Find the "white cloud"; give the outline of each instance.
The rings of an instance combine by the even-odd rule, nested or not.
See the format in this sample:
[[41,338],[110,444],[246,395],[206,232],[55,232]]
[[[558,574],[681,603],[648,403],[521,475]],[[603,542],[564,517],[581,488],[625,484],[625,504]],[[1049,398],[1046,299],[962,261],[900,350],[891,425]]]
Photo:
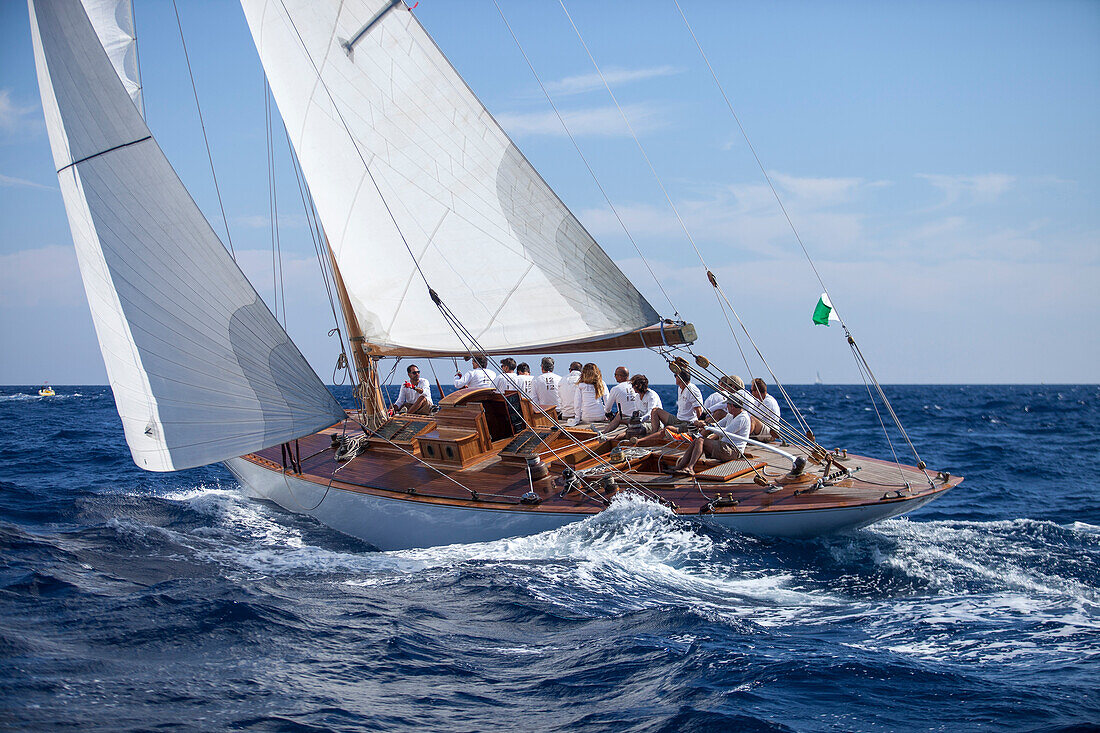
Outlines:
[[770,176],[777,185],[797,199],[815,206],[831,205],[851,201],[860,187],[865,185],[863,179],[857,178],[823,178],[799,177],[771,171]]
[[992,173],[973,175],[918,174],[918,178],[926,180],[943,193],[944,198],[939,206],[944,207],[960,204],[985,204],[994,202],[1013,187],[1017,180],[1016,176]]
[[11,89],[0,89],[0,131],[7,133],[13,133],[32,123],[31,115],[36,111],[36,106],[19,106],[11,99]]
[[234,223],[245,228],[252,229],[264,229],[270,227],[270,219],[264,215],[243,215],[234,217]]
[[9,187],[20,187],[54,191],[58,189],[54,186],[48,186],[24,179],[4,175],[0,173],[0,186]]
[[[616,107],[610,106],[562,111],[562,115],[570,131],[577,136],[629,136],[630,132]],[[553,111],[532,113],[509,113],[498,115],[497,120],[511,135],[542,135],[565,136],[565,130]],[[647,104],[626,105],[623,110],[635,132],[640,135],[665,126],[665,121],[659,110]]]
[[[613,89],[617,86],[649,79],[669,76],[682,73],[682,69],[666,65],[657,67],[634,69],[613,68],[604,70],[603,75],[607,82]],[[596,72],[582,75],[571,76],[555,81],[548,82],[544,85],[551,96],[558,96],[578,94],[604,88],[604,82]]]

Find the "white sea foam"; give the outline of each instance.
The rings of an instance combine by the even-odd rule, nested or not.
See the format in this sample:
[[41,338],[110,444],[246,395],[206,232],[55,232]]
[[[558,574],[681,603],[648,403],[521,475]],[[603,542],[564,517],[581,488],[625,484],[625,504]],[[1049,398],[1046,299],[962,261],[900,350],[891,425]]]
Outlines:
[[[708,531],[653,502],[630,496],[620,496],[606,512],[550,532],[490,542],[390,552],[346,552],[310,544],[303,533],[307,519],[287,516],[267,504],[246,499],[237,490],[215,485],[175,492],[164,497],[210,517],[210,525],[173,534],[173,540],[191,548],[198,557],[246,574],[331,574],[351,592],[371,593],[374,587],[431,581],[492,568],[494,578],[521,591],[539,604],[572,615],[599,617],[652,608],[680,608],[722,624],[763,627],[855,625],[866,630],[866,646],[929,659],[955,657],[984,662],[1063,658],[1100,653],[1100,601],[1096,589],[1080,579],[1051,571],[1050,533],[1071,532],[1093,540],[1100,528],[1079,522],[1066,527],[1033,520],[990,522],[919,522],[892,520],[845,540],[831,540],[823,545],[837,564],[859,575],[878,565],[919,581],[918,590],[904,596],[847,595],[818,578],[814,567],[786,566],[781,552],[772,563],[758,563],[759,544],[740,544],[736,535]],[[1001,637],[1014,639],[1010,648],[1001,645]]]

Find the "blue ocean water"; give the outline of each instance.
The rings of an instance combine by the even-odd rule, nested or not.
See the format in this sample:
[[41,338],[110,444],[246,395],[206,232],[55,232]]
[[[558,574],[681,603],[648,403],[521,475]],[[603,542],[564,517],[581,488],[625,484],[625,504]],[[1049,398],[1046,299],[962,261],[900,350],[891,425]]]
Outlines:
[[[491,543],[385,553],[272,505],[242,498],[232,477],[220,466],[169,474],[144,473],[132,465],[107,387],[62,387],[55,398],[38,398],[31,387],[0,387],[0,725],[6,728],[108,730],[494,730],[763,731],[1084,730],[1100,723],[1100,507],[1095,469],[1100,452],[1100,386],[900,386],[887,388],[929,466],[968,477],[962,486],[917,513],[845,536],[803,541],[751,538],[675,517],[654,504],[624,498],[596,517],[552,533]],[[885,458],[891,456],[862,386],[792,387],[822,443]]]

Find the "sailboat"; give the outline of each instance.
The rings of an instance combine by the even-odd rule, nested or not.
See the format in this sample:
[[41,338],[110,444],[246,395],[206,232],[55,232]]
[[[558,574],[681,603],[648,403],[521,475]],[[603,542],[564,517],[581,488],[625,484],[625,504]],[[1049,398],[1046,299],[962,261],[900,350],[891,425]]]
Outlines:
[[620,494],[658,501],[674,513],[757,535],[807,536],[852,530],[916,509],[958,485],[962,477],[822,447],[807,424],[775,421],[773,442],[752,439],[737,460],[702,462],[691,479],[666,473],[691,440],[645,447],[585,424],[571,425],[518,392],[466,388],[448,395],[428,415],[389,415],[381,391],[379,361],[407,357],[428,358],[649,349],[664,356],[674,374],[712,385],[723,372],[691,348],[698,336],[690,323],[663,318],[575,218],[503,131],[402,0],[241,0],[248,24],[315,206],[332,281],[338,296],[355,384],[356,409],[346,411],[338,404],[235,262],[180,181],[142,117],[130,1],[29,0],[36,68],[53,155],[95,328],[129,448],[137,466],[150,471],[176,471],[222,461],[247,491],[385,549],[483,541],[550,530],[601,512]]
[[814,381],[815,386],[823,386],[824,383],[822,379],[819,370],[816,374],[815,383]]

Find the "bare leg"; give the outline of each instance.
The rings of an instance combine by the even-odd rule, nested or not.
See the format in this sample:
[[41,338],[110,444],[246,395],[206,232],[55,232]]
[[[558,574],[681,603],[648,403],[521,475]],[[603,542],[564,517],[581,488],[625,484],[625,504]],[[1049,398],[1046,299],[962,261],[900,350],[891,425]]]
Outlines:
[[660,408],[655,407],[652,411],[650,416],[651,426],[649,433],[651,435],[660,432],[663,428],[671,423],[676,418],[672,414]]
[[685,451],[678,461],[675,467],[678,471],[682,471],[688,475],[694,475],[694,467],[703,453],[704,449],[704,439],[700,437],[696,437],[693,441],[689,449]]
[[430,408],[426,396],[420,395],[414,403],[408,407],[407,412],[411,414],[428,414]]

